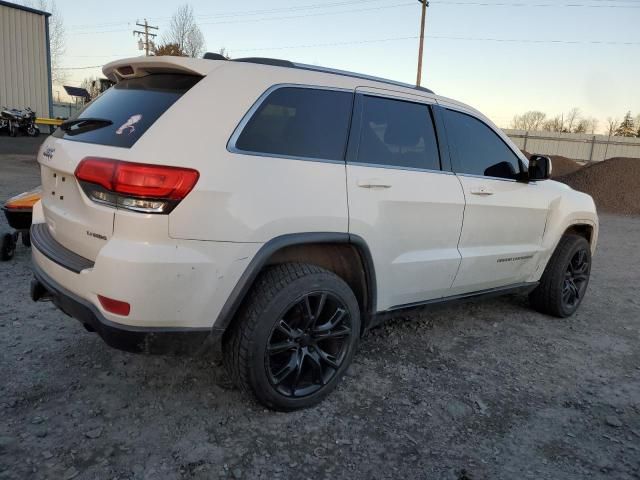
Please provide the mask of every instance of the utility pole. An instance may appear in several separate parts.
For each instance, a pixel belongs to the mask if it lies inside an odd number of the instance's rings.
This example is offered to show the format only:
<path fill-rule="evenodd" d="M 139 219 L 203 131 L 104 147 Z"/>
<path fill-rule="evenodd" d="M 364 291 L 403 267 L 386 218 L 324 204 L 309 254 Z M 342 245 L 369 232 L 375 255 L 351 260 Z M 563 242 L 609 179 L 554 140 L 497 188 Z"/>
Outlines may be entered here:
<path fill-rule="evenodd" d="M 144 31 L 133 30 L 133 34 L 141 37 L 145 37 L 143 43 L 141 38 L 140 40 L 141 44 L 141 51 L 143 46 L 145 50 L 146 56 L 149 56 L 150 47 L 151 43 L 148 37 L 154 38 L 158 35 L 154 33 L 149 33 L 149 30 L 152 29 L 158 30 L 158 26 L 152 26 L 148 24 L 147 19 L 145 19 L 143 24 L 136 22 L 136 25 L 144 28 Z"/>
<path fill-rule="evenodd" d="M 418 58 L 417 77 L 416 86 L 421 86 L 422 68 L 423 51 L 424 35 L 426 14 L 426 9 L 429 5 L 428 0 L 417 0 L 422 4 L 421 12 L 422 10 L 421 17 L 420 38 Z"/>

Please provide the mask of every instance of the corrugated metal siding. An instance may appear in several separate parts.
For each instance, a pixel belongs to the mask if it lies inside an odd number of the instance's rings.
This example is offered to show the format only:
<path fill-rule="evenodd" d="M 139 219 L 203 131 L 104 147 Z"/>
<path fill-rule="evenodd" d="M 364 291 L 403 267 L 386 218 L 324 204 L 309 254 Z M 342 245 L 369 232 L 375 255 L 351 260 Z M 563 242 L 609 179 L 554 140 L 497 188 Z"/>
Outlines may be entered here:
<path fill-rule="evenodd" d="M 598 161 L 615 157 L 625 157 L 640 158 L 640 138 L 610 137 L 603 135 L 577 134 L 537 131 L 505 129 L 503 130 L 520 149 L 533 153 L 552 155 L 559 155 L 578 160 L 587 161 Z"/>
<path fill-rule="evenodd" d="M 50 96 L 47 60 L 46 18 L 41 15 L 0 5 L 0 106 L 5 106 L 11 108 L 24 108 L 29 107 L 35 110 L 39 116 L 49 116 L 49 104 Z"/>

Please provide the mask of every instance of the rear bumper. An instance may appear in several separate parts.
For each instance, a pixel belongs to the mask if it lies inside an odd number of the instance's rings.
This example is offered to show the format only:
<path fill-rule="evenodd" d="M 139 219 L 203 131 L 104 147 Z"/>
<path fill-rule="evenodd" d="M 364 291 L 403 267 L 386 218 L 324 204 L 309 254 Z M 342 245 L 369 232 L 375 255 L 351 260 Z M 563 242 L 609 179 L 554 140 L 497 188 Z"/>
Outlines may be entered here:
<path fill-rule="evenodd" d="M 192 329 L 170 328 L 137 327 L 118 324 L 107 319 L 99 312 L 95 306 L 67 290 L 48 276 L 35 263 L 33 266 L 35 278 L 31 287 L 32 298 L 36 301 L 42 298 L 48 298 L 61 310 L 66 314 L 78 320 L 90 331 L 94 331 L 110 346 L 124 351 L 157 354 L 196 354 L 207 344 L 211 336 L 211 329 Z"/>
<path fill-rule="evenodd" d="M 46 292 L 59 308 L 99 334 L 111 346 L 130 351 L 167 352 L 187 350 L 192 351 L 193 339 L 199 340 L 210 337 L 213 343 L 218 341 L 223 330 L 216 324 L 223 305 L 261 244 L 186 240 L 166 238 L 166 224 L 144 229 L 135 228 L 137 218 L 132 218 L 132 228 L 118 227 L 118 235 L 107 240 L 93 260 L 81 257 L 58 242 L 42 222 L 42 213 L 37 204 L 34 210 L 34 223 L 32 227 L 32 263 L 42 293 Z M 132 307 L 128 316 L 121 316 L 105 310 L 98 299 L 98 295 L 126 302 Z"/>

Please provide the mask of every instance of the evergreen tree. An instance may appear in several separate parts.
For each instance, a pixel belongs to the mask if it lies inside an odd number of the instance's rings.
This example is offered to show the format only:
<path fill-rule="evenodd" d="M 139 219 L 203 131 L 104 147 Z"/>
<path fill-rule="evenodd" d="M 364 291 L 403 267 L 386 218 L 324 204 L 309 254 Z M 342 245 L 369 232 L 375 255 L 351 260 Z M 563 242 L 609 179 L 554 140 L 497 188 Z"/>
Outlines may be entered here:
<path fill-rule="evenodd" d="M 615 133 L 616 136 L 631 137 L 636 136 L 636 129 L 634 124 L 634 120 L 632 116 L 630 111 L 627 113 L 617 129 Z"/>

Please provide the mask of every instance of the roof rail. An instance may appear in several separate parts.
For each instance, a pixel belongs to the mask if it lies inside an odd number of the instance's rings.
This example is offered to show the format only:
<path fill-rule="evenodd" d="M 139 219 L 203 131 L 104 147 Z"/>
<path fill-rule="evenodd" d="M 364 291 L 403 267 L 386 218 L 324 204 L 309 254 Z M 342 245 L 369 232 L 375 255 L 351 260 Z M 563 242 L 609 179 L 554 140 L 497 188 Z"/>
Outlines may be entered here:
<path fill-rule="evenodd" d="M 318 66 L 292 62 L 288 60 L 260 57 L 247 57 L 230 60 L 236 62 L 243 62 L 282 67 L 299 69 L 339 75 L 346 76 L 385 83 L 391 85 L 422 91 L 433 94 L 434 92 L 427 88 L 374 76 L 348 71 Z M 219 54 L 207 52 L 204 56 L 205 59 L 218 60 L 227 60 L 225 57 Z"/>
<path fill-rule="evenodd" d="M 260 64 L 266 65 L 283 67 L 290 68 L 296 68 L 296 64 L 290 61 L 282 59 L 269 58 L 259 57 L 248 57 L 244 58 L 233 59 L 232 61 L 237 62 L 242 62 Z"/>
<path fill-rule="evenodd" d="M 203 59 L 212 60 L 227 60 L 227 59 L 224 55 L 217 53 L 211 52 L 207 52 L 203 55 Z"/>
<path fill-rule="evenodd" d="M 339 75 L 346 76 L 379 82 L 401 87 L 419 90 L 422 91 L 433 94 L 434 92 L 427 88 L 406 83 L 375 76 L 348 71 L 312 65 L 298 63 L 294 63 L 295 68 Z"/>

